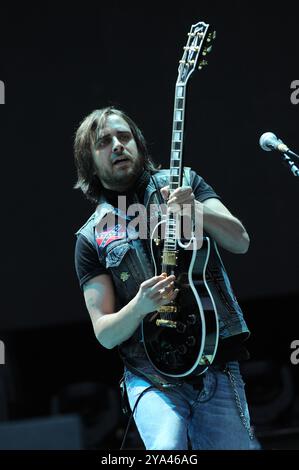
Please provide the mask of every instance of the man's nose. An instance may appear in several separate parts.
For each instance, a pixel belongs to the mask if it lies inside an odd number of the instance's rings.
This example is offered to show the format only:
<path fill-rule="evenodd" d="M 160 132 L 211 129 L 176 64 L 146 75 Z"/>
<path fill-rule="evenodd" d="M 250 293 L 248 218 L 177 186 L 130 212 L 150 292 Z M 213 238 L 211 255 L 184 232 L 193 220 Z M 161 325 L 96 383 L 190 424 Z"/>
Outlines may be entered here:
<path fill-rule="evenodd" d="M 112 145 L 112 149 L 113 153 L 120 154 L 123 152 L 124 148 L 123 144 L 120 142 L 116 136 L 114 136 L 113 139 Z"/>

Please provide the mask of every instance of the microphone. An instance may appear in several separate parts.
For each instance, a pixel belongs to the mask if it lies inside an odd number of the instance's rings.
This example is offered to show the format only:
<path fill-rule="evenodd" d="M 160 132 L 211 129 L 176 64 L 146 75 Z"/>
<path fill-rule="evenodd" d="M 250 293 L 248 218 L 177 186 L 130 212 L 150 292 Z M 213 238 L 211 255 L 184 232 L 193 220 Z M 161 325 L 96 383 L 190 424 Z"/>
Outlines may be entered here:
<path fill-rule="evenodd" d="M 270 151 L 275 150 L 287 155 L 290 156 L 299 158 L 299 156 L 288 148 L 286 144 L 283 143 L 281 139 L 278 139 L 276 135 L 274 133 L 270 132 L 265 132 L 267 133 L 262 134 L 259 140 L 260 147 L 264 150 L 266 151 Z"/>
<path fill-rule="evenodd" d="M 290 169 L 294 176 L 299 177 L 299 169 L 293 162 L 290 157 L 295 157 L 299 158 L 299 156 L 293 152 L 283 143 L 281 139 L 278 139 L 276 135 L 271 132 L 267 132 L 262 134 L 259 140 L 260 147 L 265 151 L 269 151 L 276 150 L 282 154 L 281 156 L 284 164 Z"/>

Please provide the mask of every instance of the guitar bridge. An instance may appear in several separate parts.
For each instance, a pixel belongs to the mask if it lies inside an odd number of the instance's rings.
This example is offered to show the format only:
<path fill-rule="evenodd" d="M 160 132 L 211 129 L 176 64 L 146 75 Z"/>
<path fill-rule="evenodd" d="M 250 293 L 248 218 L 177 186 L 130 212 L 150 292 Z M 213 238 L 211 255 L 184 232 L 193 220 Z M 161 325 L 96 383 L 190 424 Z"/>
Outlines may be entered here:
<path fill-rule="evenodd" d="M 168 305 L 164 305 L 166 306 L 162 306 L 157 309 L 158 312 L 161 313 L 175 313 L 177 312 L 177 308 L 176 306 Z"/>
<path fill-rule="evenodd" d="M 162 327 L 173 328 L 177 328 L 177 322 L 169 320 L 159 319 L 156 320 L 156 325 Z"/>

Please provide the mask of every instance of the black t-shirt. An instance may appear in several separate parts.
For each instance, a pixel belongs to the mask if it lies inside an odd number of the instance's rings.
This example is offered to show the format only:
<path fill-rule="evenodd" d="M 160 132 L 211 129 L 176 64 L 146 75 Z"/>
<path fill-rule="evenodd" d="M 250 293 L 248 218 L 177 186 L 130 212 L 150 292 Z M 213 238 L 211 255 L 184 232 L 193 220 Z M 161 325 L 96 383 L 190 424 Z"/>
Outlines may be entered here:
<path fill-rule="evenodd" d="M 76 244 L 75 251 L 75 266 L 81 289 L 86 282 L 96 276 L 103 274 L 109 274 L 109 271 L 100 263 L 97 252 L 90 242 L 86 238 L 83 234 L 79 234 Z M 203 178 L 196 174 L 195 175 L 192 184 L 193 192 L 196 200 L 202 202 L 210 198 L 219 198 L 211 186 L 206 183 Z M 117 193 L 110 191 L 109 197 L 110 195 L 112 199 L 112 193 L 114 193 L 114 198 Z"/>
<path fill-rule="evenodd" d="M 100 263 L 97 252 L 93 245 L 88 241 L 84 235 L 79 234 L 76 242 L 75 253 L 75 266 L 81 289 L 83 288 L 84 283 L 101 274 L 109 274 L 109 271 Z M 222 364 L 228 361 L 237 360 L 245 360 L 249 358 L 249 353 L 243 344 L 235 344 L 232 340 L 228 344 L 225 340 L 219 342 L 217 353 L 214 364 L 220 363 Z M 215 192 L 212 187 L 205 182 L 204 179 L 195 173 L 192 183 L 193 192 L 196 200 L 203 202 L 210 198 L 220 198 Z M 137 181 L 134 190 L 137 188 L 137 198 L 139 195 L 139 200 L 143 200 L 146 181 L 140 185 L 140 181 Z M 105 195 L 108 201 L 112 204 L 116 204 L 118 193 L 113 191 L 105 191 Z M 131 195 L 127 195 L 129 201 Z"/>

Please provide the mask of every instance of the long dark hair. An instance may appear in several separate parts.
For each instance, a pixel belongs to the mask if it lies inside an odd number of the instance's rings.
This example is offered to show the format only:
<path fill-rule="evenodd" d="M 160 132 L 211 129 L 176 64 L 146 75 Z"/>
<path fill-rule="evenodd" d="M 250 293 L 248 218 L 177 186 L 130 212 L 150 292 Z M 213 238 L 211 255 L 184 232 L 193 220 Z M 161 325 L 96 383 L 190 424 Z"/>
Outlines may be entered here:
<path fill-rule="evenodd" d="M 137 146 L 140 155 L 144 160 L 144 168 L 150 172 L 156 172 L 159 168 L 154 163 L 149 155 L 145 139 L 141 131 L 131 118 L 124 112 L 111 106 L 96 110 L 84 118 L 76 132 L 74 144 L 74 151 L 75 163 L 77 170 L 77 181 L 73 188 L 77 189 L 81 189 L 87 198 L 93 202 L 97 202 L 102 190 L 102 185 L 97 175 L 95 175 L 95 169 L 92 154 L 92 147 L 104 122 L 105 118 L 110 115 L 114 114 L 119 116 L 126 121 L 130 128 Z"/>

